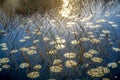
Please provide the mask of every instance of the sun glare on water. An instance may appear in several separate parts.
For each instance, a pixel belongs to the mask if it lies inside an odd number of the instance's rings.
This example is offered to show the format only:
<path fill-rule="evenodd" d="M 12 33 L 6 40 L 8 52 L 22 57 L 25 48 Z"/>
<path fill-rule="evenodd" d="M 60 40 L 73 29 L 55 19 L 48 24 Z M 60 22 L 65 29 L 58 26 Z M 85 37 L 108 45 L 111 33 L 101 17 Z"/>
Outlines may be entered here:
<path fill-rule="evenodd" d="M 69 17 L 69 16 L 71 12 L 71 7 L 67 7 L 69 6 L 69 2 L 71 1 L 67 0 L 63 0 L 63 3 L 61 12 L 60 12 L 62 17 Z"/>

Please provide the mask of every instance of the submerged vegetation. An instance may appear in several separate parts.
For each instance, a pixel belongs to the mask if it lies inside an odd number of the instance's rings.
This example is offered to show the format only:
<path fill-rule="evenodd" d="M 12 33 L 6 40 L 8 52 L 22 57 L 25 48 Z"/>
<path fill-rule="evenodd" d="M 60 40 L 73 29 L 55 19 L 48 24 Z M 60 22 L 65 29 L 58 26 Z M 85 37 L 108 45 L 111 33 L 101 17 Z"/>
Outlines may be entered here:
<path fill-rule="evenodd" d="M 0 0 L 0 80 L 40 80 L 119 80 L 120 78 L 120 38 L 120 22 L 119 24 L 120 18 L 120 12 L 119 8 L 120 8 L 119 0 Z"/>

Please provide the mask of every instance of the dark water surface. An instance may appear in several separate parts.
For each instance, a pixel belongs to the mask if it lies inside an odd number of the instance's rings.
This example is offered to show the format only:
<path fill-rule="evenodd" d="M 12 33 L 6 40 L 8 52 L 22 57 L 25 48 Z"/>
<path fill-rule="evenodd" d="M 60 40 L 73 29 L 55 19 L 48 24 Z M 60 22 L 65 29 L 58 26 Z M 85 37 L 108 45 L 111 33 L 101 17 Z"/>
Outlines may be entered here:
<path fill-rule="evenodd" d="M 0 15 L 2 19 L 7 24 L 0 22 L 0 80 L 119 80 L 120 78 L 120 21 L 120 6 L 119 1 L 115 0 L 109 1 L 105 4 L 98 0 L 98 2 L 94 0 L 90 2 L 86 0 L 85 1 L 73 0 L 75 1 L 69 0 L 63 0 L 63 3 L 60 8 L 52 9 L 44 14 L 44 16 L 38 13 L 30 16 L 24 17 L 18 16 L 14 18 L 9 21 L 6 17 L 1 11 Z"/>

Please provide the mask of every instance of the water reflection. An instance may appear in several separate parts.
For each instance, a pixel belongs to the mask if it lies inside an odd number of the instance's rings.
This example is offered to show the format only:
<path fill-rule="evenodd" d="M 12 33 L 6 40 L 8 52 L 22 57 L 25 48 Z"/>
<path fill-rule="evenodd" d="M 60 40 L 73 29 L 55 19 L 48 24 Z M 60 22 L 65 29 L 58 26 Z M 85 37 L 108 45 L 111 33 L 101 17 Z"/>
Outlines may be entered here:
<path fill-rule="evenodd" d="M 17 26 L 13 25 L 12 27 L 8 27 L 10 28 L 10 32 L 8 32 L 6 36 L 2 35 L 2 37 L 0 34 L 0 73 L 3 73 L 5 70 L 9 72 L 10 76 L 14 76 L 13 72 L 14 73 L 18 74 L 22 74 L 24 73 L 26 75 L 17 75 L 19 76 L 24 80 L 31 79 L 40 80 L 38 79 L 53 80 L 71 80 L 82 79 L 89 80 L 94 78 L 96 80 L 109 80 L 112 74 L 112 76 L 119 77 L 116 70 L 119 70 L 120 58 L 119 60 L 120 54 L 120 48 L 119 46 L 120 42 L 120 38 L 119 34 L 120 30 L 119 26 L 120 24 L 118 21 L 120 20 L 119 15 L 120 14 L 113 14 L 116 16 L 111 16 L 114 15 L 106 10 L 105 11 L 105 12 L 100 9 L 101 4 L 100 2 L 100 6 L 94 6 L 94 0 L 93 3 L 89 3 L 89 1 L 85 0 L 81 0 L 81 3 L 77 3 L 80 1 L 78 0 L 63 0 L 63 2 L 62 6 L 56 14 L 60 12 L 58 16 L 52 13 L 46 12 L 45 16 L 41 16 L 41 14 L 39 14 L 33 15 L 29 17 L 23 18 Z M 52 17 L 48 14 L 52 14 L 56 16 Z M 90 7 L 94 10 L 92 10 L 89 8 L 91 5 L 95 7 Z M 79 6 L 74 6 L 72 5 L 79 4 Z M 78 12 L 76 11 L 79 9 L 83 9 Z M 2 28 L 2 26 L 0 26 L 0 29 L 4 29 Z M 89 6 L 84 6 L 87 5 L 90 4 Z M 78 16 L 74 17 L 76 16 L 74 15 L 80 15 Z M 4 32 L 8 31 L 6 30 L 4 31 Z M 20 76 L 24 76 L 23 78 Z M 3 30 L 0 31 L 3 32 L 3 31 Z M 95 9 L 92 8 L 97 8 Z"/>
<path fill-rule="evenodd" d="M 61 17 L 68 18 L 68 19 L 71 19 L 76 17 L 76 15 L 78 15 L 78 14 L 76 14 L 78 12 L 79 9 L 76 3 L 79 3 L 79 1 L 76 0 L 75 2 L 71 0 L 62 0 L 63 3 L 60 10 L 60 15 L 61 15 Z M 75 3 L 75 2 L 77 2 Z"/>
<path fill-rule="evenodd" d="M 69 7 L 70 0 L 63 0 L 63 2 L 62 9 L 60 13 L 61 13 L 62 17 L 67 17 L 68 18 L 71 12 L 71 10 L 72 6 Z"/>

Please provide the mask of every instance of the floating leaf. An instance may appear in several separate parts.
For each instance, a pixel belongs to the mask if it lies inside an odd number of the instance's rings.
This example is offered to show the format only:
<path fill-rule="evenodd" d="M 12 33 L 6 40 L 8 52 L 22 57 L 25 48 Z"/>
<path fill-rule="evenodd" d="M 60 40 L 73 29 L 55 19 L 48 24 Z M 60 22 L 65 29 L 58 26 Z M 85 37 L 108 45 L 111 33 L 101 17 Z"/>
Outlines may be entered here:
<path fill-rule="evenodd" d="M 90 76 L 95 77 L 101 77 L 105 75 L 105 74 L 110 72 L 110 70 L 106 67 L 104 67 L 100 66 L 100 67 L 88 70 L 88 72 L 87 72 Z"/>
<path fill-rule="evenodd" d="M 101 63 L 103 60 L 103 59 L 98 57 L 95 57 L 91 58 L 92 61 L 97 63 Z"/>
<path fill-rule="evenodd" d="M 55 73 L 59 72 L 62 72 L 62 67 L 60 66 L 54 66 L 50 67 L 50 69 L 51 72 L 57 72 Z"/>
<path fill-rule="evenodd" d="M 65 52 L 64 57 L 69 58 L 75 58 L 76 56 L 76 54 L 74 53 L 66 53 Z"/>
<path fill-rule="evenodd" d="M 71 40 L 71 44 L 76 45 L 80 43 L 81 42 L 77 40 L 73 40 L 72 42 Z"/>
<path fill-rule="evenodd" d="M 28 79 L 29 78 L 33 78 L 32 79 L 36 78 L 40 76 L 39 72 L 31 72 L 27 74 Z"/>
<path fill-rule="evenodd" d="M 1 68 L 8 69 L 10 68 L 10 65 L 6 64 L 1 66 L 3 67 Z"/>
<path fill-rule="evenodd" d="M 84 53 L 84 57 L 89 58 L 91 58 L 93 55 L 89 53 Z"/>
<path fill-rule="evenodd" d="M 0 58 L 0 63 L 6 63 L 10 62 L 9 58 Z"/>
<path fill-rule="evenodd" d="M 18 66 L 21 68 L 28 68 L 29 66 L 29 64 L 27 63 L 22 63 Z"/>
<path fill-rule="evenodd" d="M 65 63 L 66 67 L 71 68 L 77 66 L 78 63 L 76 61 L 72 60 L 67 60 Z"/>
<path fill-rule="evenodd" d="M 61 49 L 65 48 L 65 45 L 61 44 L 56 44 L 55 47 L 57 49 Z"/>
<path fill-rule="evenodd" d="M 116 62 L 111 62 L 113 63 L 110 63 L 107 65 L 108 67 L 117 68 L 118 66 Z"/>
<path fill-rule="evenodd" d="M 42 68 L 42 66 L 40 65 L 35 65 L 33 68 L 33 69 L 38 70 Z"/>

